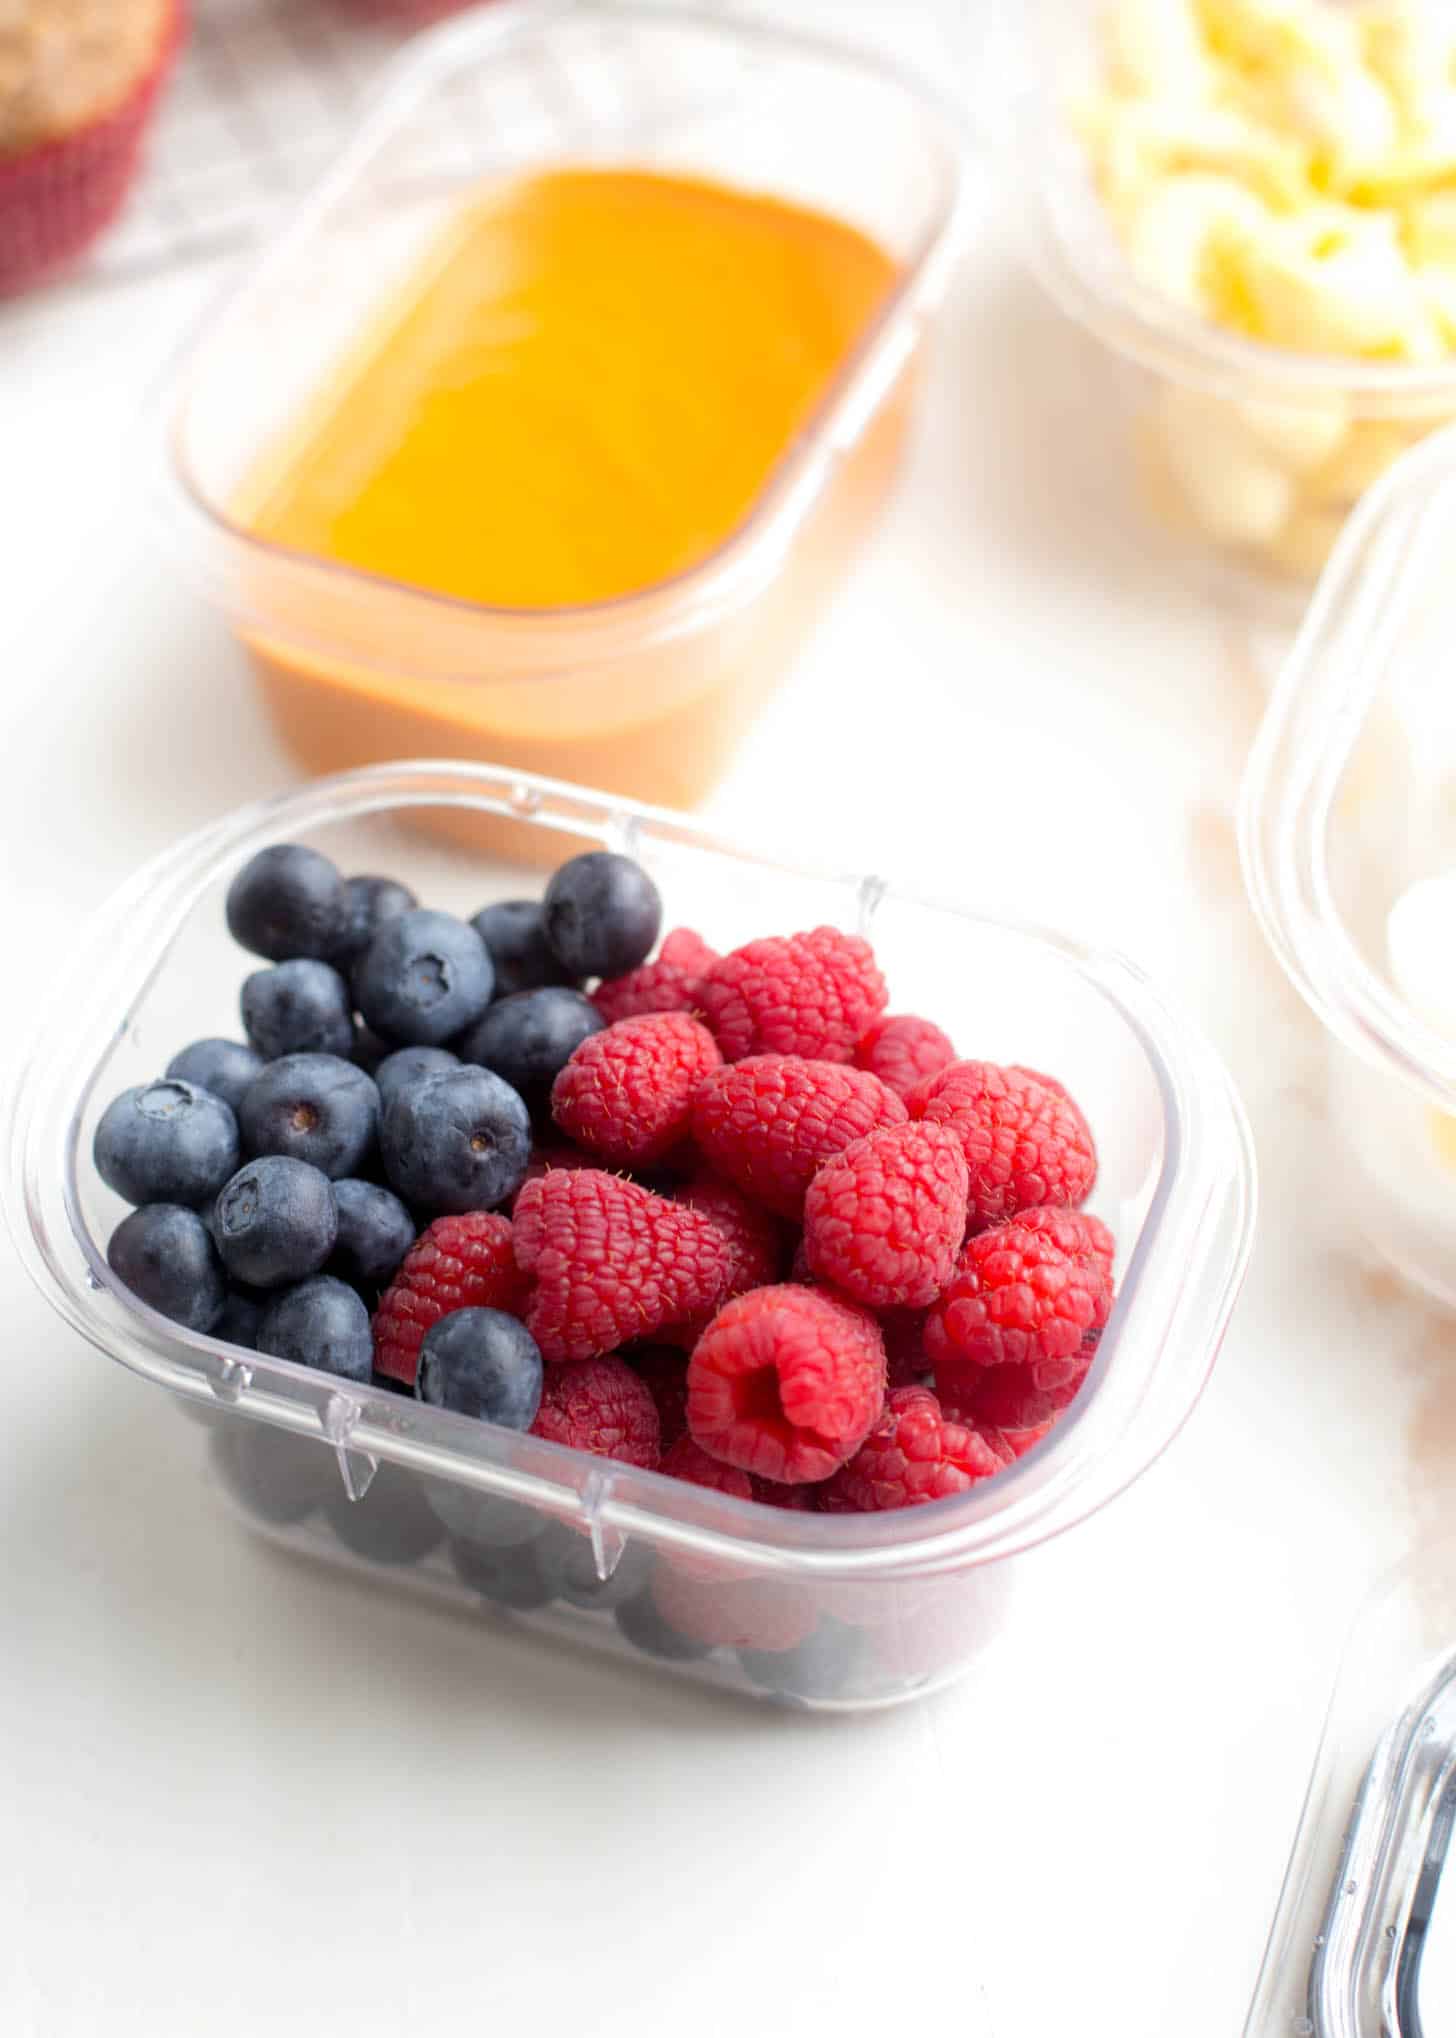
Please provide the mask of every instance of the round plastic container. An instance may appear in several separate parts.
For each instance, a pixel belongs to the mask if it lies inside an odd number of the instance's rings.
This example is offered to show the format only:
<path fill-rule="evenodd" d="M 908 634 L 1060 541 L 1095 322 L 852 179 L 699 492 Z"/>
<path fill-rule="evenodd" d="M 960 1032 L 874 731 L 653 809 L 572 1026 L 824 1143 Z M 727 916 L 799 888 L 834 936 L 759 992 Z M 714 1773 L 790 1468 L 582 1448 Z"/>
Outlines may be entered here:
<path fill-rule="evenodd" d="M 848 566 L 893 483 L 909 417 L 921 340 L 946 279 L 961 186 L 960 138 L 951 117 L 922 87 L 877 60 L 772 28 L 699 13 L 588 1 L 477 10 L 412 42 L 344 158 L 202 331 L 169 399 L 168 539 L 251 653 L 264 698 L 288 747 L 310 774 L 416 754 L 454 754 L 595 784 L 634 797 L 691 806 L 712 786 Z M 483 181 L 564 164 L 646 168 L 766 193 L 830 214 L 866 232 L 897 261 L 898 280 L 735 535 L 698 567 L 635 595 L 597 604 L 540 611 L 491 609 L 259 543 L 231 519 L 230 505 L 263 449 L 276 444 L 382 303 L 391 302 L 469 190 Z"/>
<path fill-rule="evenodd" d="M 1198 567 L 1214 566 L 1286 607 L 1301 599 L 1328 559 L 1347 516 L 1364 491 L 1419 440 L 1456 415 L 1456 360 L 1431 367 L 1309 354 L 1252 341 L 1215 325 L 1139 282 L 1125 256 L 1074 129 L 1074 109 L 1096 93 L 1107 67 L 1106 10 L 1098 0 L 1000 0 L 987 65 L 987 117 L 1031 266 L 1056 303 L 1100 344 L 1088 357 L 1088 404 L 1115 408 L 1122 424 L 1123 461 L 1108 493 L 1126 495 Z"/>
<path fill-rule="evenodd" d="M 1094 1512 L 1143 1471 L 1175 1434 L 1204 1386 L 1245 1268 L 1254 1218 L 1254 1161 L 1239 1101 L 1215 1056 L 1128 964 L 1051 935 L 905 895 L 875 876 L 835 877 L 781 865 L 703 834 L 684 819 L 475 766 L 423 762 L 347 775 L 224 819 L 142 870 L 99 914 L 13 1094 L 7 1213 L 25 1264 L 61 1315 L 94 1344 L 208 1417 L 216 1471 L 255 1527 L 290 1546 L 481 1611 L 482 1606 L 625 1655 L 759 1695 L 854 1709 L 905 1699 L 951 1679 L 994 1633 L 1022 1553 Z M 584 838 L 640 856 L 661 886 L 669 923 L 688 922 L 724 949 L 767 930 L 836 923 L 867 933 L 903 1007 L 934 1012 L 976 1053 L 1054 1068 L 1081 1100 L 1099 1137 L 1102 1167 L 1094 1203 L 1119 1239 L 1119 1296 L 1086 1388 L 1056 1430 L 1009 1470 L 962 1498 L 883 1516 L 820 1516 L 766 1508 L 505 1431 L 185 1332 L 138 1304 L 109 1273 L 104 1246 L 123 1209 L 90 1164 L 93 1124 L 115 1091 L 151 1076 L 186 1039 L 233 1028 L 241 959 L 224 930 L 222 901 L 231 873 L 267 841 L 308 839 L 354 868 L 395 871 L 434 904 L 466 913 L 520 888 L 520 878 L 448 847 L 429 821 L 443 808 L 493 815 L 527 863 Z M 689 1647 L 657 1619 L 643 1589 L 655 1569 L 701 1602 L 704 1578 L 732 1582 L 732 1624 L 715 1647 Z"/>
<path fill-rule="evenodd" d="M 1450 568 L 1456 549 L 1456 432 L 1448 432 L 1412 454 L 1383 481 L 1351 519 L 1289 656 L 1248 764 L 1241 795 L 1240 834 L 1246 880 L 1257 916 L 1287 974 L 1328 1029 L 1328 1113 L 1339 1158 L 1330 1176 L 1346 1203 L 1349 1221 L 1393 1267 L 1445 1303 L 1456 1308 L 1456 1041 L 1431 1025 L 1402 995 L 1387 966 L 1386 931 L 1390 909 L 1415 880 L 1456 868 L 1456 701 L 1448 672 L 1456 606 Z"/>

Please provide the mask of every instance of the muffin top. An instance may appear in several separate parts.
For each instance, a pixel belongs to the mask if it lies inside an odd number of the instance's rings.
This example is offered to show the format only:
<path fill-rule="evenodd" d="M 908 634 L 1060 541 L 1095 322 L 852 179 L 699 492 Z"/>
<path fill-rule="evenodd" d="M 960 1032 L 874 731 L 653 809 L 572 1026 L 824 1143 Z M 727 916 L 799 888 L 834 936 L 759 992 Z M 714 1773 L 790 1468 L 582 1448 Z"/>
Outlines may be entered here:
<path fill-rule="evenodd" d="M 149 70 L 162 42 L 173 0 L 0 0 L 0 157 L 81 128 L 112 110 Z"/>

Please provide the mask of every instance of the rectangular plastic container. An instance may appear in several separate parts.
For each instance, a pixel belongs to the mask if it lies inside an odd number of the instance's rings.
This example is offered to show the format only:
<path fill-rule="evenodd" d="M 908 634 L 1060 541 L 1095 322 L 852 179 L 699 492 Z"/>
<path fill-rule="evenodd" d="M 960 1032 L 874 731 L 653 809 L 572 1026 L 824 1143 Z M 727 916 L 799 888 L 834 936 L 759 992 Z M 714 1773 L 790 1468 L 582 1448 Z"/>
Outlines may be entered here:
<path fill-rule="evenodd" d="M 43 1027 L 34 1060 L 15 1087 L 7 1209 L 22 1258 L 59 1314 L 100 1348 L 208 1417 L 216 1470 L 253 1525 L 294 1549 L 401 1581 L 479 1614 L 482 1608 L 741 1691 L 850 1710 L 904 1699 L 950 1680 L 994 1634 L 1022 1552 L 1088 1516 L 1140 1474 L 1178 1430 L 1204 1385 L 1247 1262 L 1254 1212 L 1253 1159 L 1240 1105 L 1218 1060 L 1129 965 L 1050 934 L 906 895 L 873 876 L 826 876 L 731 847 L 676 817 L 478 766 L 421 762 L 350 774 L 224 819 L 140 872 L 101 913 Z M 1094 1203 L 1119 1238 L 1119 1296 L 1085 1389 L 1053 1433 L 1010 1469 L 962 1497 L 894 1514 L 828 1517 L 767 1508 L 508 1432 L 181 1331 L 121 1290 L 105 1263 L 106 1239 L 123 1210 L 90 1164 L 93 1124 L 114 1091 L 152 1075 L 185 1039 L 232 1028 L 241 959 L 224 931 L 222 901 L 231 874 L 265 842 L 308 839 L 350 867 L 397 872 L 433 904 L 468 913 L 521 880 L 448 846 L 434 823 L 441 809 L 493 816 L 528 863 L 582 838 L 641 857 L 662 890 L 668 923 L 687 921 L 724 949 L 763 932 L 832 923 L 866 932 L 903 1008 L 935 1012 L 968 1050 L 1054 1068 L 1080 1099 L 1100 1140 L 1101 1172 Z M 655 1568 L 733 1581 L 734 1644 L 691 1653 L 644 1613 L 643 1589 Z M 543 1534 L 570 1560 L 551 1603 L 536 1602 L 505 1553 Z"/>
<path fill-rule="evenodd" d="M 1087 354 L 1088 405 L 1119 417 L 1118 471 L 1109 477 L 1109 499 L 1126 498 L 1130 514 L 1156 526 L 1183 567 L 1259 598 L 1274 611 L 1292 612 L 1322 569 L 1355 502 L 1403 453 L 1456 414 L 1456 360 L 1430 367 L 1309 354 L 1255 342 L 1217 326 L 1140 282 L 1125 256 L 1074 129 L 1073 108 L 1095 91 L 1106 64 L 1104 0 L 999 0 L 980 88 L 985 117 L 1030 266 L 1059 307 L 1097 343 Z"/>
<path fill-rule="evenodd" d="M 1449 1306 L 1456 1307 L 1456 1042 L 1413 1009 L 1392 978 L 1385 945 L 1389 912 L 1410 883 L 1456 868 L 1456 696 L 1450 680 L 1451 645 L 1456 635 L 1456 430 L 1415 451 L 1367 498 L 1343 536 L 1286 663 L 1246 770 L 1239 829 L 1246 880 L 1257 917 L 1290 979 L 1328 1028 L 1328 1113 L 1340 1160 L 1331 1177 L 1347 1201 L 1349 1221 L 1395 1269 Z"/>
<path fill-rule="evenodd" d="M 948 273 L 961 184 L 960 135 L 935 98 L 879 60 L 773 28 L 682 9 L 546 0 L 536 6 L 482 9 L 412 42 L 345 157 L 202 330 L 172 395 L 165 493 L 171 538 L 252 656 L 264 698 L 291 753 L 312 774 L 415 754 L 452 754 L 600 785 L 627 796 L 691 806 L 705 794 L 798 648 L 890 491 L 908 422 L 922 337 Z M 696 175 L 821 209 L 867 232 L 897 260 L 900 279 L 734 537 L 697 568 L 631 597 L 548 611 L 492 610 L 260 543 L 229 519 L 239 482 L 330 373 L 374 307 L 391 297 L 469 190 L 485 179 L 569 163 Z"/>

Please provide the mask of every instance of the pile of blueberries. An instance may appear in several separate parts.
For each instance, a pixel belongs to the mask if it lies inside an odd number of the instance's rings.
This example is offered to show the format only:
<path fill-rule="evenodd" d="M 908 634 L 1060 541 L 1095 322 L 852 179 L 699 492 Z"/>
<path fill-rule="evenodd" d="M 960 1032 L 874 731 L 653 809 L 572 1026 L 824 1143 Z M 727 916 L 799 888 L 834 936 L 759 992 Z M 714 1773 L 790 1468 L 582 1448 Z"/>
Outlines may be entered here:
<path fill-rule="evenodd" d="M 160 1079 L 123 1091 L 102 1113 L 92 1147 L 99 1176 L 134 1208 L 110 1237 L 109 1265 L 142 1301 L 187 1328 L 361 1383 L 372 1379 L 371 1310 L 419 1233 L 439 1215 L 497 1208 L 511 1200 L 531 1161 L 533 1121 L 547 1118 L 552 1081 L 581 1041 L 603 1025 L 583 986 L 637 967 L 660 932 L 661 898 L 637 863 L 606 851 L 580 855 L 557 869 L 542 899 L 492 903 L 468 921 L 420 906 L 412 891 L 389 877 L 344 877 L 328 858 L 306 845 L 282 844 L 259 851 L 230 884 L 225 911 L 233 938 L 267 964 L 246 977 L 239 998 L 244 1039 L 204 1038 L 181 1049 Z M 539 1401 L 541 1360 L 523 1325 L 495 1311 L 460 1311 L 416 1388 L 423 1399 L 526 1429 Z"/>

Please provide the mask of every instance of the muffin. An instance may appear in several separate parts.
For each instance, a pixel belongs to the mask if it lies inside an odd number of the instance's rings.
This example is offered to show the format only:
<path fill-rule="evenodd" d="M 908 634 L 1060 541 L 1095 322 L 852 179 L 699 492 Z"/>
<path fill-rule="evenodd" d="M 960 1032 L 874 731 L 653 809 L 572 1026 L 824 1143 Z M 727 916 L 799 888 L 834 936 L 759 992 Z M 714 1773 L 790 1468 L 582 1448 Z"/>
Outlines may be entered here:
<path fill-rule="evenodd" d="M 184 0 L 0 0 L 0 294 L 13 292 L 40 281 L 84 250 L 120 210 L 135 175 L 146 130 L 181 38 Z"/>

